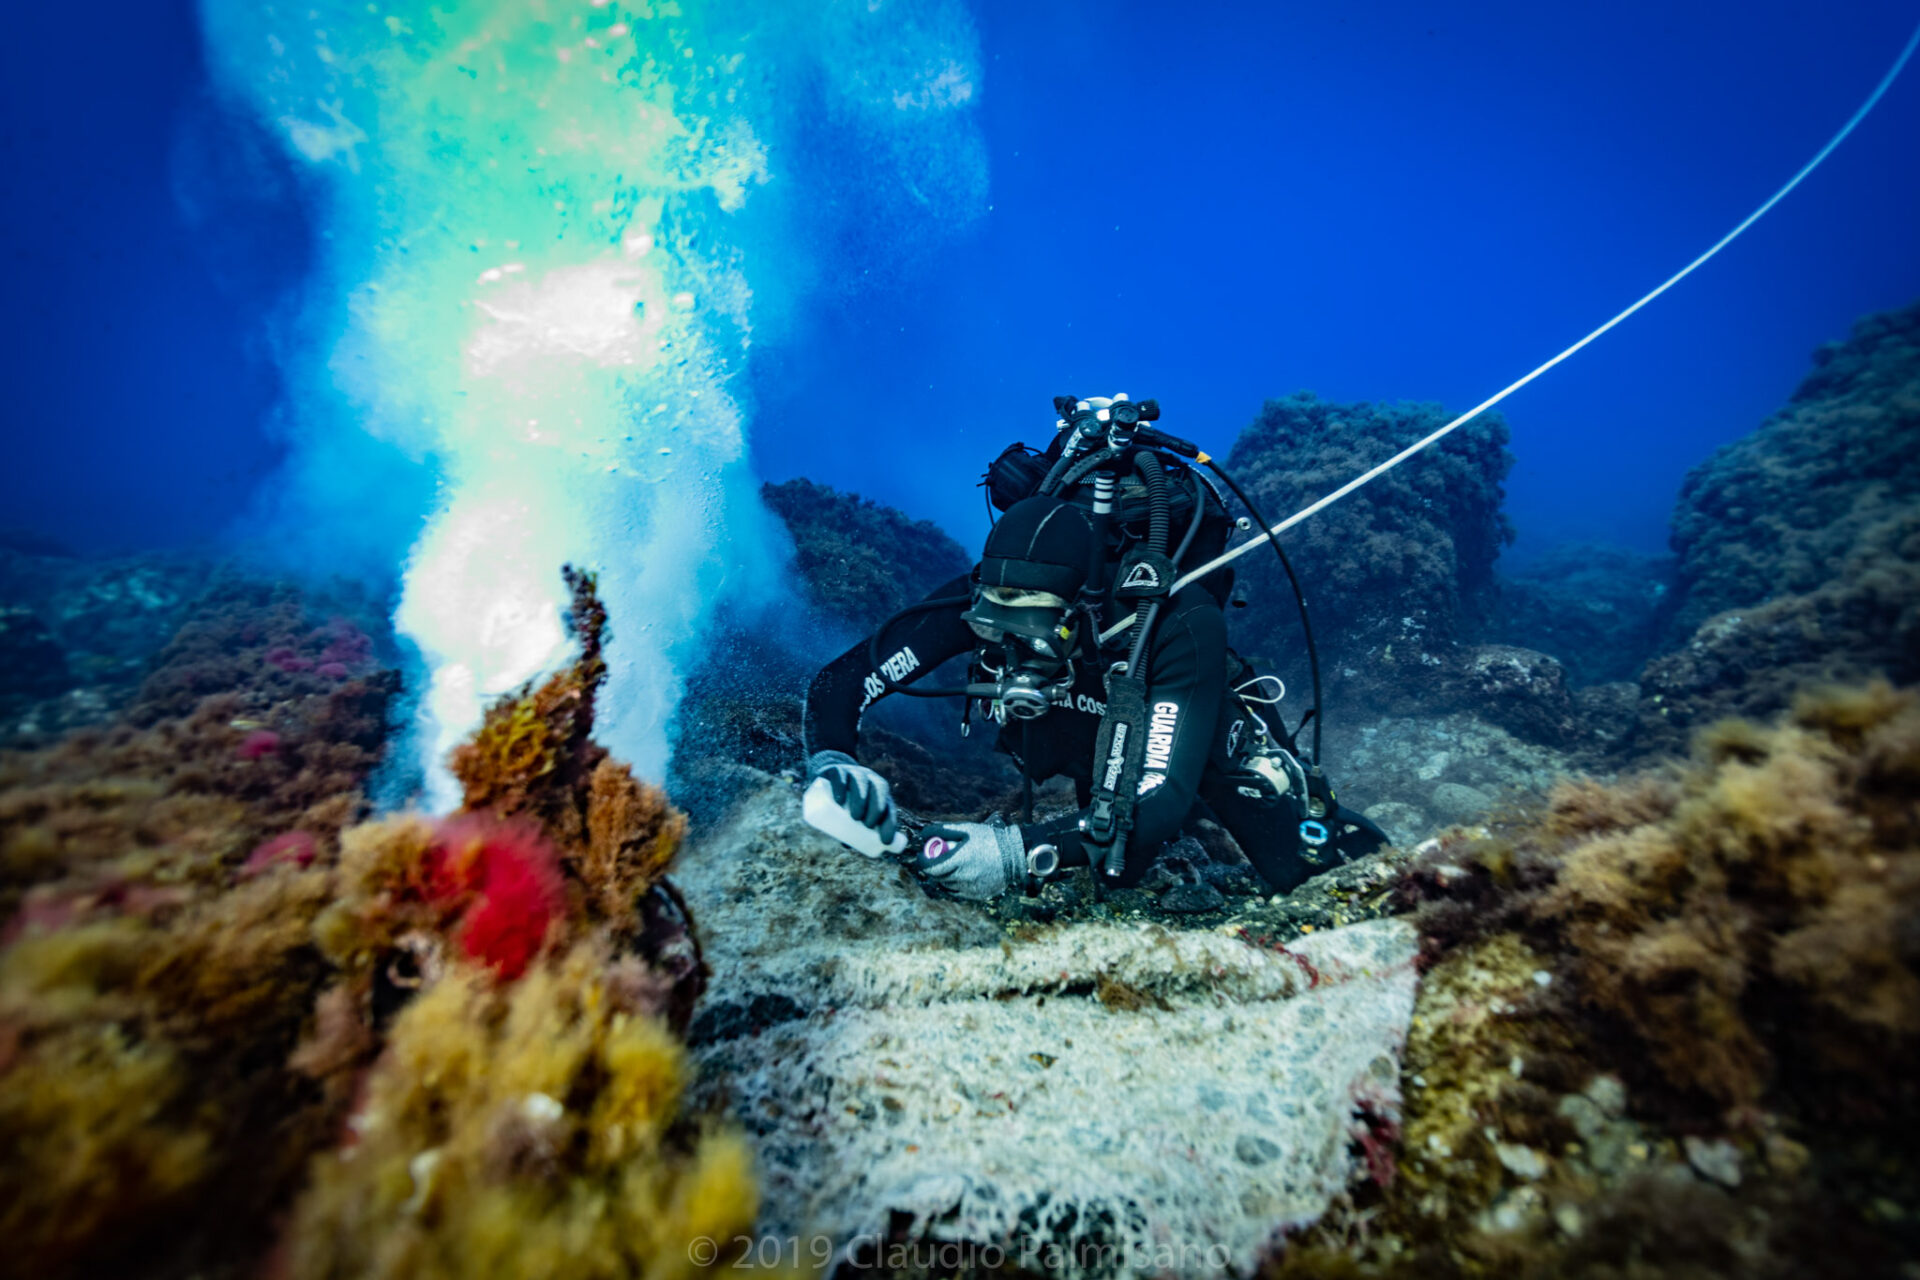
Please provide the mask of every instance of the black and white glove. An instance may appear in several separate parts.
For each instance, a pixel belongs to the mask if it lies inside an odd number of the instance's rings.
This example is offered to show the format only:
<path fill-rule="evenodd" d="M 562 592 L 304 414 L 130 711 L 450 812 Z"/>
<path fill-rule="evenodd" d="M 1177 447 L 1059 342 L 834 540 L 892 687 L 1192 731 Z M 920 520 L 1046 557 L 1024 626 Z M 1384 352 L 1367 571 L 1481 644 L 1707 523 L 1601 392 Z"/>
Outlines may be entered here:
<path fill-rule="evenodd" d="M 1021 830 L 1016 826 L 962 823 L 928 825 L 920 834 L 924 842 L 919 856 L 910 865 L 933 889 L 962 899 L 984 900 L 996 897 L 1012 885 L 1027 883 L 1028 863 Z"/>
<path fill-rule="evenodd" d="M 810 755 L 807 762 L 809 782 L 821 777 L 827 780 L 832 800 L 856 822 L 876 832 L 882 845 L 893 842 L 899 828 L 898 815 L 890 794 L 889 784 L 880 774 L 860 764 L 847 754 L 839 751 L 823 750 Z"/>

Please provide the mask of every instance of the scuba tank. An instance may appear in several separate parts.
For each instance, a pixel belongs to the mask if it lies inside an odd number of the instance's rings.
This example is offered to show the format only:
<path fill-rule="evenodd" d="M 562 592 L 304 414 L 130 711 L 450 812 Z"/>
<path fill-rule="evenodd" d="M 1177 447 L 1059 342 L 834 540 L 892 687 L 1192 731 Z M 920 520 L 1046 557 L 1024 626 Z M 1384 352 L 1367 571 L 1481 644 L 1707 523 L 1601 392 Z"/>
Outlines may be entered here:
<path fill-rule="evenodd" d="M 1176 456 L 1141 449 L 1140 454 L 1161 465 L 1162 493 L 1137 464 L 1125 463 L 1114 473 L 1103 569 L 1110 590 L 1124 579 L 1120 567 L 1130 552 L 1148 545 L 1155 533 L 1155 500 L 1164 501 L 1162 524 L 1175 535 L 1189 527 L 1197 505 L 1203 514 L 1188 557 L 1195 564 L 1214 558 L 1226 548 L 1235 527 L 1219 491 L 1202 472 Z M 1067 466 L 1059 465 L 1074 436 L 1066 418 L 1060 418 L 1055 438 L 1044 452 L 1013 443 L 991 462 L 979 482 L 992 511 L 1004 512 L 1023 499 L 1049 492 L 1093 512 L 1098 500 L 1098 470 L 1072 466 L 1087 459 L 1084 452 L 1069 458 Z M 1212 574 L 1200 584 L 1224 604 L 1231 590 L 1232 573 Z M 1188 477 L 1198 477 L 1202 487 L 1197 495 Z M 1104 398 L 1078 403 L 1110 405 Z M 1069 400 L 1061 396 L 1055 406 Z"/>
<path fill-rule="evenodd" d="M 1086 623 L 1074 629 L 1077 658 L 1104 671 L 1107 697 L 1092 764 L 1092 793 L 1081 836 L 1094 868 L 1096 891 L 1104 878 L 1120 875 L 1142 781 L 1149 720 L 1146 702 L 1146 665 L 1155 624 L 1186 564 L 1214 560 L 1224 551 L 1235 527 L 1252 527 L 1231 517 L 1205 466 L 1253 513 L 1287 572 L 1300 607 L 1314 689 L 1312 765 L 1307 768 L 1292 752 L 1293 733 L 1247 762 L 1276 794 L 1301 794 L 1314 821 L 1302 824 L 1302 838 L 1311 846 L 1326 842 L 1320 816 L 1329 812 L 1334 797 L 1319 762 L 1319 674 L 1305 603 L 1284 551 L 1248 495 L 1197 445 L 1148 426 L 1161 416 L 1156 400 L 1131 401 L 1123 394 L 1110 398 L 1056 397 L 1056 436 L 1044 452 L 1013 444 L 992 461 L 981 481 L 989 506 L 1003 512 L 1033 495 L 1050 496 L 1086 508 L 1094 534 L 1082 590 L 1070 609 Z M 885 692 L 964 699 L 961 729 L 966 734 L 976 702 L 1003 727 L 1046 713 L 1072 681 L 1029 687 L 1014 670 L 984 665 L 979 650 L 965 686 L 948 689 L 912 688 L 888 678 L 879 666 L 880 641 L 890 626 L 912 612 L 959 603 L 944 599 L 910 606 L 881 626 L 868 645 Z M 1197 580 L 1224 607 L 1232 590 L 1233 572 L 1225 567 Z M 1114 615 L 1129 614 L 1107 627 L 1109 605 Z M 1031 816 L 1031 778 L 1027 778 L 1027 813 Z"/>

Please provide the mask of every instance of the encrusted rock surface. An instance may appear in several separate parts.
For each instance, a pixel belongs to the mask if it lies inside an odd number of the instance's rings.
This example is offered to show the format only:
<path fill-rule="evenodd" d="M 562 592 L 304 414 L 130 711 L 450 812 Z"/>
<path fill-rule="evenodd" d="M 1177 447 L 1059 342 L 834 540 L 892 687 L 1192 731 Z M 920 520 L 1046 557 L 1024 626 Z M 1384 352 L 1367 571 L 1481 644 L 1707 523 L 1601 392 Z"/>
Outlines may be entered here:
<path fill-rule="evenodd" d="M 1469 647 L 1459 652 L 1445 675 L 1448 703 L 1476 711 L 1481 717 L 1523 739 L 1564 749 L 1578 743 L 1585 735 L 1569 690 L 1564 667 L 1549 654 L 1514 646 L 1489 644 Z"/>
<path fill-rule="evenodd" d="M 203 592 L 216 566 L 210 560 L 160 554 L 93 559 L 31 554 L 0 548 L 0 601 L 29 609 L 47 625 L 55 640 L 77 657 L 84 674 L 98 674 L 118 666 L 138 668 L 173 636 L 189 605 Z"/>
<path fill-rule="evenodd" d="M 135 691 L 153 656 L 170 640 L 216 570 L 210 561 L 165 554 L 88 559 L 0 546 L 0 747 L 29 746 L 47 741 L 71 729 L 106 721 Z"/>
<path fill-rule="evenodd" d="M 1816 351 L 1813 369 L 1786 406 L 1747 436 L 1723 448 L 1689 474 L 1674 509 L 1672 542 L 1678 554 L 1677 587 L 1662 653 L 1645 666 L 1636 725 L 1618 741 L 1622 757 L 1654 757 L 1683 750 L 1690 731 L 1727 716 L 1766 717 L 1785 709 L 1797 691 L 1810 686 L 1853 683 L 1878 675 L 1902 685 L 1920 679 L 1920 454 L 1912 447 L 1920 420 L 1920 304 L 1861 319 L 1848 340 Z"/>
<path fill-rule="evenodd" d="M 1846 341 L 1827 344 L 1813 354 L 1813 367 L 1785 406 L 1750 434 L 1723 447 L 1689 473 L 1674 508 L 1672 543 L 1678 555 L 1678 588 L 1666 648 L 1677 648 L 1714 616 L 1782 597 L 1815 593 L 1841 585 L 1884 595 L 1892 584 L 1876 580 L 1913 561 L 1912 523 L 1920 498 L 1920 452 L 1912 448 L 1920 422 L 1920 302 L 1860 319 Z M 1826 637 L 1829 645 L 1877 639 L 1880 627 L 1834 630 Z M 1854 568 L 1846 565 L 1871 546 L 1874 563 Z"/>
<path fill-rule="evenodd" d="M 1675 564 L 1670 556 L 1649 556 L 1613 546 L 1563 543 L 1512 565 L 1504 556 L 1498 570 L 1499 605 L 1487 638 L 1552 654 L 1564 664 L 1570 684 L 1578 687 L 1607 682 L 1632 680 L 1655 649 L 1672 592 Z"/>
<path fill-rule="evenodd" d="M 1473 714 L 1463 712 L 1437 717 L 1390 717 L 1330 723 L 1326 743 L 1328 766 L 1343 804 L 1354 806 L 1382 825 L 1399 844 L 1408 848 L 1447 825 L 1475 820 L 1498 803 L 1542 790 L 1577 766 L 1576 754 L 1525 740 Z"/>
<path fill-rule="evenodd" d="M 23 607 L 0 605 L 0 708 L 61 694 L 72 682 L 65 655 L 46 626 L 33 612 Z"/>
<path fill-rule="evenodd" d="M 1454 642 L 1475 638 L 1496 596 L 1492 564 L 1513 533 L 1501 510 L 1504 479 L 1512 464 L 1507 426 L 1499 414 L 1488 412 L 1427 450 L 1416 465 L 1393 470 L 1287 534 L 1287 552 L 1309 594 L 1330 704 L 1380 712 L 1405 705 L 1380 673 L 1420 677 L 1420 654 L 1443 654 Z M 1305 392 L 1267 402 L 1233 444 L 1225 465 L 1270 519 L 1298 510 L 1442 424 L 1452 415 L 1435 404 L 1337 403 Z M 1268 552 L 1244 556 L 1235 567 L 1248 607 L 1229 618 L 1235 648 L 1300 689 L 1307 685 L 1295 600 L 1275 556 Z"/>
<path fill-rule="evenodd" d="M 1324 931 L 1297 925 L 1284 945 L 1240 923 L 1186 930 L 1118 911 L 1049 926 L 1004 923 L 978 906 L 929 898 L 902 868 L 855 855 L 804 826 L 793 789 L 772 780 L 685 852 L 676 877 L 701 927 L 714 977 L 692 1031 L 710 1104 L 729 1108 L 754 1135 L 764 1183 L 763 1231 L 828 1233 L 845 1248 L 864 1238 L 960 1241 L 1000 1249 L 1010 1264 L 1069 1274 L 1216 1274 L 1249 1268 L 1279 1231 L 1311 1221 L 1369 1168 L 1362 1154 L 1373 1133 L 1398 1123 L 1399 1057 L 1414 999 L 1414 934 L 1401 922 L 1381 919 Z M 1368 867 L 1342 868 L 1357 883 Z"/>

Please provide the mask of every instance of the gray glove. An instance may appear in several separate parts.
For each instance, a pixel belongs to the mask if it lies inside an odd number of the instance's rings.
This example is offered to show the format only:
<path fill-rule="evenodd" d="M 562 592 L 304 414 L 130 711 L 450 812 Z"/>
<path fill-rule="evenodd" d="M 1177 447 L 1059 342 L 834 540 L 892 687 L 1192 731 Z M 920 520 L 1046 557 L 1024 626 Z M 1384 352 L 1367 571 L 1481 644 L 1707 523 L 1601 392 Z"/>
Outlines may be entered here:
<path fill-rule="evenodd" d="M 883 844 L 892 842 L 898 830 L 898 815 L 890 795 L 890 787 L 884 777 L 860 764 L 844 752 L 821 750 L 810 756 L 807 763 L 809 781 L 823 777 L 827 779 L 833 800 L 857 822 L 876 831 Z"/>
<path fill-rule="evenodd" d="M 924 842 L 920 855 L 909 864 L 934 889 L 961 898 L 983 901 L 999 895 L 1012 885 L 1025 883 L 1028 869 L 1022 834 L 1017 826 L 962 823 L 929 825 L 920 834 Z"/>

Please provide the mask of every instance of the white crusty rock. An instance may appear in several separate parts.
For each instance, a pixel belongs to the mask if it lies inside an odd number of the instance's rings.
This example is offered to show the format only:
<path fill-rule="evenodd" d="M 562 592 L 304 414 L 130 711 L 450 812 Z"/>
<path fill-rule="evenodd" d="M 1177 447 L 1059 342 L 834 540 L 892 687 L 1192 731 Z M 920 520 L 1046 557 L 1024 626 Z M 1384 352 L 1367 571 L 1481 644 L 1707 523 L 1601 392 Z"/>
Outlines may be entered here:
<path fill-rule="evenodd" d="M 1248 1268 L 1281 1232 L 1315 1220 L 1367 1166 L 1358 1154 L 1367 1127 L 1398 1123 L 1399 1062 L 1414 995 L 1415 934 L 1402 921 L 1382 920 L 1316 933 L 1277 953 L 1226 934 L 1115 922 L 1078 923 L 1011 937 L 975 906 L 931 899 L 894 863 L 864 859 L 805 827 L 793 789 L 770 783 L 685 851 L 676 878 L 691 905 L 714 977 L 692 1030 L 705 1091 L 731 1108 L 755 1140 L 763 1186 L 763 1233 L 827 1233 L 844 1248 L 905 1218 L 915 1239 L 968 1242 L 1005 1251 L 1009 1264 L 1054 1274 L 1216 1274 Z"/>

